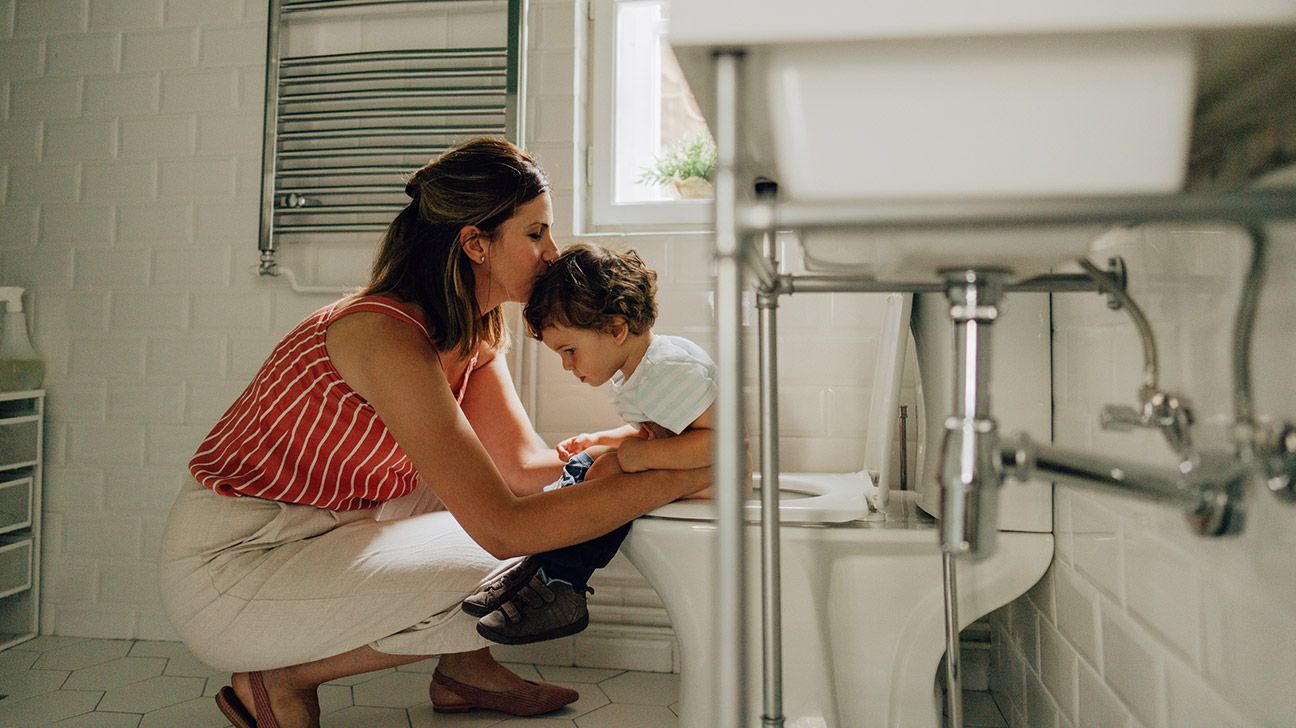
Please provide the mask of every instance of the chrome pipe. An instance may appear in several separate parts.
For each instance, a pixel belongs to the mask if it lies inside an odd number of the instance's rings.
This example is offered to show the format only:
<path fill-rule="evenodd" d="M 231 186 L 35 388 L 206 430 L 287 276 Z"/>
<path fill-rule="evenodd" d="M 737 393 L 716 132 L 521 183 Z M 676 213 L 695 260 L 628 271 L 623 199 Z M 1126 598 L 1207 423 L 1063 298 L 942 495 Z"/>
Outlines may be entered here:
<path fill-rule="evenodd" d="M 331 65 L 356 63 L 401 62 L 413 60 L 443 60 L 469 58 L 473 59 L 488 58 L 504 59 L 507 55 L 507 49 L 502 47 L 483 47 L 479 48 L 435 49 L 395 49 L 285 57 L 281 59 L 281 68 L 292 68 L 316 65 Z"/>
<path fill-rule="evenodd" d="M 1234 412 L 1234 421 L 1238 425 L 1254 428 L 1255 424 L 1254 406 L 1252 400 L 1250 362 L 1251 344 L 1260 293 L 1264 284 L 1266 268 L 1267 237 L 1263 229 L 1258 226 L 1253 226 L 1248 229 L 1252 244 L 1250 263 L 1243 283 L 1241 295 L 1234 323 L 1232 361 Z"/>
<path fill-rule="evenodd" d="M 415 4 L 444 2 L 448 0 L 286 0 L 284 10 L 286 12 L 295 12 L 376 6 L 399 4 Z"/>
<path fill-rule="evenodd" d="M 908 417 L 906 404 L 899 407 L 899 420 L 898 424 L 899 432 L 899 474 L 898 478 L 900 490 L 909 490 L 907 466 L 908 461 L 907 454 L 907 421 Z"/>
<path fill-rule="evenodd" d="M 278 215 L 326 215 L 382 213 L 387 214 L 398 212 L 406 207 L 406 204 L 398 203 L 388 204 L 348 204 L 326 205 L 313 205 L 302 207 L 288 207 L 276 208 L 274 212 Z"/>
<path fill-rule="evenodd" d="M 445 150 L 445 146 L 409 145 L 388 145 L 380 147 L 357 148 L 349 147 L 311 148 L 284 150 L 277 151 L 277 155 L 281 158 L 304 159 L 322 159 L 356 157 L 379 157 L 413 155 L 417 155 L 426 159 L 436 155 Z"/>
<path fill-rule="evenodd" d="M 279 108 L 278 68 L 281 55 L 280 42 L 280 25 L 283 0 L 270 0 L 268 9 L 266 42 L 267 52 L 265 76 L 261 177 L 258 247 L 261 252 L 260 275 L 272 275 L 275 268 L 274 217 L 275 174 L 277 147 L 275 136 L 277 128 L 277 115 Z"/>
<path fill-rule="evenodd" d="M 1245 523 L 1244 498 L 1245 485 L 1249 472 L 1247 464 L 1227 455 L 1204 453 L 1181 463 L 1177 469 L 1158 467 L 1070 450 L 1034 441 L 1024 435 L 1019 435 L 1012 440 L 1002 443 L 997 454 L 1005 475 L 1023 481 L 1036 477 L 1175 506 L 1185 513 L 1190 526 L 1200 535 L 1219 536 L 1239 533 Z"/>
<path fill-rule="evenodd" d="M 502 105 L 486 106 L 461 106 L 421 107 L 378 107 L 337 110 L 290 112 L 280 114 L 280 120 L 285 123 L 331 121 L 362 119 L 387 119 L 404 117 L 445 116 L 456 116 L 476 114 L 485 115 L 503 114 L 505 111 Z"/>
<path fill-rule="evenodd" d="M 1140 337 L 1144 361 L 1142 391 L 1149 393 L 1158 389 L 1158 374 L 1159 368 L 1156 344 L 1151 326 L 1146 317 L 1124 288 L 1116 283 L 1112 275 L 1100 269 L 1085 257 L 1077 261 L 1089 277 L 1097 283 L 1103 293 L 1112 296 L 1129 315 L 1133 321 Z"/>
<path fill-rule="evenodd" d="M 777 284 L 774 289 L 783 294 L 839 292 L 887 292 L 930 293 L 946 291 L 946 283 L 937 281 L 883 281 L 868 277 L 828 274 L 782 274 L 777 277 Z M 1096 292 L 1100 290 L 1098 284 L 1086 274 L 1048 274 L 1003 284 L 1004 291 L 1037 292 Z M 757 271 L 758 279 L 762 272 Z"/>
<path fill-rule="evenodd" d="M 529 13 L 529 0 L 508 0 L 508 25 L 506 54 L 505 99 L 504 106 L 506 111 L 504 136 L 519 147 L 526 149 L 527 100 L 526 96 L 528 68 L 527 21 Z"/>
<path fill-rule="evenodd" d="M 384 231 L 388 227 L 390 220 L 381 222 L 361 223 L 341 223 L 291 224 L 281 224 L 276 227 L 276 233 L 277 237 L 296 234 L 319 233 L 363 233 Z"/>
<path fill-rule="evenodd" d="M 403 165 L 354 165 L 348 166 L 317 167 L 294 169 L 282 169 L 278 171 L 278 178 L 283 179 L 342 177 L 381 176 L 388 178 L 394 175 L 402 177 L 414 171 L 414 167 Z"/>
<path fill-rule="evenodd" d="M 765 292 L 763 287 L 757 295 L 759 356 L 759 399 L 761 430 L 761 504 L 763 679 L 762 728 L 780 728 L 784 725 L 783 704 L 780 527 L 780 488 L 777 337 L 778 293 Z M 777 250 L 774 230 L 769 230 L 762 237 L 759 260 L 764 263 L 762 269 L 772 273 L 778 269 Z"/>
<path fill-rule="evenodd" d="M 743 253 L 735 216 L 738 200 L 737 171 L 740 52 L 717 52 L 714 57 L 716 103 L 715 130 L 717 164 L 714 177 L 715 201 L 716 308 L 718 387 L 714 474 L 717 512 L 718 558 L 715 568 L 719 625 L 714 636 L 717 658 L 717 694 L 713 697 L 717 710 L 717 728 L 746 728 L 746 568 L 743 509 L 746 476 L 742 380 L 743 376 L 742 315 Z"/>
<path fill-rule="evenodd" d="M 505 85 L 493 86 L 392 88 L 359 89 L 343 91 L 337 91 L 281 93 L 280 97 L 284 105 L 300 103 L 323 103 L 375 99 L 388 100 L 396 98 L 426 98 L 480 96 L 497 96 L 506 94 Z"/>
<path fill-rule="evenodd" d="M 404 196 L 403 186 L 399 184 L 388 184 L 382 185 L 372 184 L 370 185 L 326 185 L 298 186 L 288 187 L 282 186 L 278 188 L 276 198 L 287 194 L 306 195 L 349 195 L 372 194 L 387 194 Z M 307 206 L 312 203 L 308 201 L 306 205 L 289 205 L 290 207 Z"/>
<path fill-rule="evenodd" d="M 393 138 L 428 135 L 480 135 L 505 132 L 503 126 L 446 126 L 412 125 L 407 126 L 361 127 L 291 131 L 281 131 L 279 137 L 282 142 L 289 143 L 307 141 L 359 138 Z M 495 113 L 504 114 L 501 109 Z"/>
<path fill-rule="evenodd" d="M 993 550 L 997 528 L 997 497 L 1002 471 L 996 449 L 997 425 L 990 413 L 990 329 L 997 316 L 1005 270 L 960 270 L 946 272 L 946 292 L 954 325 L 956 363 L 955 368 L 954 413 L 946 419 L 940 454 L 939 479 L 941 520 L 940 533 L 942 552 L 986 556 Z"/>
<path fill-rule="evenodd" d="M 483 67 L 479 68 L 364 70 L 348 72 L 329 72 L 313 74 L 297 74 L 290 76 L 282 76 L 279 80 L 280 86 L 308 85 L 332 83 L 363 82 L 397 80 L 445 78 L 506 77 L 507 69 L 500 67 Z"/>
<path fill-rule="evenodd" d="M 945 551 L 942 555 L 942 566 L 945 624 L 946 658 L 945 665 L 946 691 L 945 702 L 949 728 L 963 728 L 961 685 L 961 660 L 958 619 L 956 564 L 955 554 Z"/>
<path fill-rule="evenodd" d="M 758 202 L 741 205 L 737 214 L 740 229 L 758 231 L 771 227 L 778 229 L 925 229 L 1014 228 L 1051 225 L 1127 224 L 1164 221 L 1232 221 L 1241 223 L 1296 218 L 1296 191 L 1289 189 L 1270 189 L 1239 192 L 1216 192 L 1076 198 L 1048 198 L 898 201 L 863 204 L 855 202 L 829 203 L 781 203 L 776 206 Z"/>

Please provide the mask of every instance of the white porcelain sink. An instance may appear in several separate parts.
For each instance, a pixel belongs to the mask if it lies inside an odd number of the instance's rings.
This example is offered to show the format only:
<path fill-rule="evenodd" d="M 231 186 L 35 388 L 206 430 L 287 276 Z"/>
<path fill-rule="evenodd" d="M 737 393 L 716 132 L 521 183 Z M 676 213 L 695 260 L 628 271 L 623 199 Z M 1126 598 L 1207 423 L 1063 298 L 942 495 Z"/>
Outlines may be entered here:
<path fill-rule="evenodd" d="M 779 181 L 781 200 L 797 201 L 973 199 L 1173 192 L 1183 187 L 1198 80 L 1198 48 L 1203 37 L 1228 36 L 1247 44 L 1248 35 L 1296 25 L 1296 0 L 1086 0 L 1079 2 L 928 0 L 818 0 L 776 1 L 688 0 L 672 4 L 670 41 L 705 114 L 715 118 L 711 53 L 718 48 L 743 48 L 742 152 L 752 171 Z M 823 266 L 900 276 L 935 265 L 999 265 L 1036 270 L 1085 254 L 1095 229 L 940 235 L 817 236 L 806 241 L 807 257 Z"/>

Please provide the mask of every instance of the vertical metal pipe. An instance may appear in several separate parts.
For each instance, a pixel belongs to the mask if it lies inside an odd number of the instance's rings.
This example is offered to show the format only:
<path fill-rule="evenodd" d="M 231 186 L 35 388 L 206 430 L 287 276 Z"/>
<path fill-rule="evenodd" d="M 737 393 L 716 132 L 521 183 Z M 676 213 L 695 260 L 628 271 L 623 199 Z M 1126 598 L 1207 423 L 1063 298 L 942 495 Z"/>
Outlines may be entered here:
<path fill-rule="evenodd" d="M 526 148 L 526 87 L 527 55 L 526 31 L 529 0 L 508 0 L 508 28 L 505 97 L 505 133 L 507 138 L 518 146 Z"/>
<path fill-rule="evenodd" d="M 901 405 L 899 409 L 899 490 L 908 490 L 907 455 L 907 406 Z"/>
<path fill-rule="evenodd" d="M 259 272 L 263 275 L 275 275 L 275 249 L 273 237 L 274 196 L 276 179 L 276 145 L 279 98 L 280 30 L 282 0 L 271 0 L 268 8 L 266 37 L 267 49 L 265 75 L 261 185 L 261 197 L 258 246 L 261 253 L 261 262 Z"/>
<path fill-rule="evenodd" d="M 742 359 L 742 244 L 736 227 L 739 73 L 741 51 L 717 51 L 714 57 L 716 89 L 716 124 L 717 166 L 715 174 L 715 254 L 717 267 L 716 304 L 718 387 L 714 469 L 717 510 L 718 561 L 715 565 L 719 626 L 714 635 L 717 659 L 717 728 L 747 728 L 747 711 L 745 675 L 746 638 L 744 521 L 743 516 L 746 470 L 742 385 L 744 369 Z"/>
<path fill-rule="evenodd" d="M 945 673 L 946 681 L 946 710 L 948 722 L 944 724 L 951 728 L 963 728 L 961 689 L 961 667 L 959 641 L 956 556 L 948 551 L 942 553 L 942 563 L 944 595 L 946 651 Z"/>
<path fill-rule="evenodd" d="M 764 679 L 762 724 L 764 728 L 781 728 L 784 723 L 782 696 L 780 516 L 779 447 L 777 337 L 778 293 L 763 290 L 758 293 L 759 387 L 759 400 L 761 424 L 761 491 L 763 674 Z M 777 271 L 778 264 L 774 229 L 769 229 L 762 236 L 761 255 Z"/>

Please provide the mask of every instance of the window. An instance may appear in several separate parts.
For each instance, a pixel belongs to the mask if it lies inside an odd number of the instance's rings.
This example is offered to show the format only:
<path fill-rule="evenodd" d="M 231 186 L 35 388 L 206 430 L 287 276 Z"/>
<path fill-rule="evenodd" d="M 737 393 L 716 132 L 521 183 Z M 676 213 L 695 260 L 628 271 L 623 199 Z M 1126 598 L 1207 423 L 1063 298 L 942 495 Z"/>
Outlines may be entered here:
<path fill-rule="evenodd" d="M 589 97 L 586 179 L 586 227 L 592 232 L 648 230 L 702 230 L 710 227 L 711 209 L 709 185 L 695 181 L 681 185 L 646 175 L 659 159 L 680 157 L 688 151 L 714 159 L 714 144 L 667 41 L 668 2 L 664 0 L 591 0 L 592 16 L 590 54 L 592 87 Z"/>

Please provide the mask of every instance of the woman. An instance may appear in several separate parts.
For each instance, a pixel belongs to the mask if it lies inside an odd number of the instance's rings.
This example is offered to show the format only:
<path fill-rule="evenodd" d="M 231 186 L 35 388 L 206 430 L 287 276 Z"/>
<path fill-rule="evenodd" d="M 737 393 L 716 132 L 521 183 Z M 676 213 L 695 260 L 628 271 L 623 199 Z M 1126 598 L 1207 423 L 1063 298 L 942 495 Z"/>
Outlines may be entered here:
<path fill-rule="evenodd" d="M 547 180 L 532 157 L 504 141 L 479 139 L 455 147 L 415 173 L 405 189 L 412 199 L 385 233 L 368 287 L 311 315 L 279 343 L 250 385 L 212 430 L 189 465 L 196 482 L 181 493 L 171 513 L 161 555 L 161 586 L 169 617 L 195 656 L 234 673 L 216 701 L 235 726 L 317 726 L 317 685 L 338 678 L 442 655 L 429 690 L 436 711 L 459 712 L 479 707 L 526 715 L 555 710 L 578 696 L 563 687 L 526 682 L 496 663 L 458 603 L 500 566 L 497 560 L 584 542 L 709 483 L 706 469 L 622 474 L 591 481 L 588 487 L 539 492 L 561 473 L 561 462 L 529 426 L 500 353 L 507 339 L 500 304 L 526 301 L 536 276 L 556 257 Z"/>

